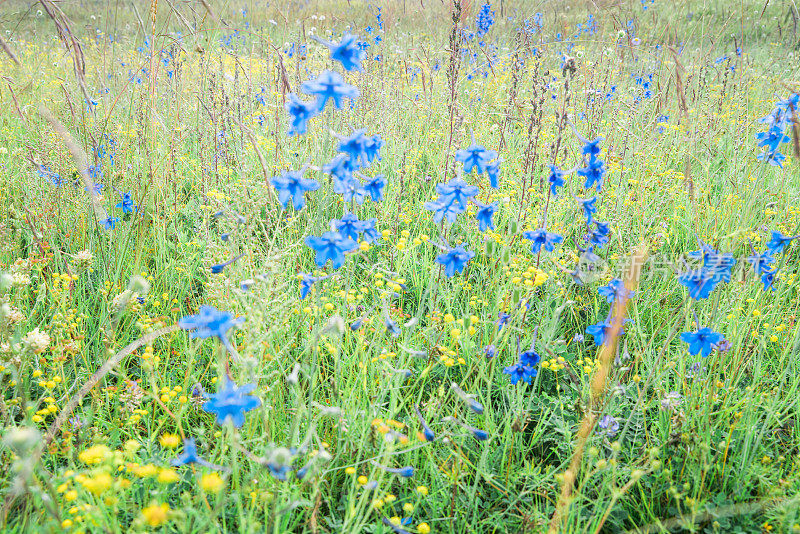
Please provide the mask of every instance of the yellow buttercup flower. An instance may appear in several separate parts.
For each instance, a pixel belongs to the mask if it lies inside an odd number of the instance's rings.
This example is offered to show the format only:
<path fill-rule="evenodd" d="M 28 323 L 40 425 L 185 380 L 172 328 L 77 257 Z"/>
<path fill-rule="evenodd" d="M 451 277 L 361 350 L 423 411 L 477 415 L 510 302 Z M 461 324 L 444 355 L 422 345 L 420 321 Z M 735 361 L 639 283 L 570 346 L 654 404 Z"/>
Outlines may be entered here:
<path fill-rule="evenodd" d="M 142 517 L 147 524 L 152 527 L 156 527 L 160 526 L 166 522 L 168 513 L 170 509 L 169 505 L 165 503 L 160 504 L 153 502 L 147 508 L 142 509 L 141 514 Z"/>

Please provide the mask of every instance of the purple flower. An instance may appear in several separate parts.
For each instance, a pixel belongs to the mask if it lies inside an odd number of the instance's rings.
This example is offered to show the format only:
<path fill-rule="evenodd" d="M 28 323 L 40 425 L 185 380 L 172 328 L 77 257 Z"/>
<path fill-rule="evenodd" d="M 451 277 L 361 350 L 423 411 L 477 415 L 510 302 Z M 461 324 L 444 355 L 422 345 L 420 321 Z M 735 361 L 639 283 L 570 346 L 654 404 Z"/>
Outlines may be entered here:
<path fill-rule="evenodd" d="M 613 417 L 609 415 L 605 415 L 598 423 L 597 426 L 602 429 L 605 430 L 606 434 L 609 438 L 613 438 L 619 430 L 620 425 L 618 421 Z"/>

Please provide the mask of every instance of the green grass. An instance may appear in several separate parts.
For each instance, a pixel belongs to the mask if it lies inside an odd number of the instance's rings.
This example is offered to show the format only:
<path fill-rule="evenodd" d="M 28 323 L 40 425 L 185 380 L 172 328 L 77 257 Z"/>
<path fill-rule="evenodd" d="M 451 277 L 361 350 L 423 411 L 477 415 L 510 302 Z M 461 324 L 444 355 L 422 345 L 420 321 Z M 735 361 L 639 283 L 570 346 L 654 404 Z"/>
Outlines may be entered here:
<path fill-rule="evenodd" d="M 284 79 L 292 91 L 327 67 L 342 72 L 308 34 L 377 28 L 376 8 L 360 1 L 301 3 L 280 9 L 248 3 L 213 3 L 213 17 L 201 5 L 159 2 L 154 23 L 147 5 L 93 3 L 63 7 L 85 56 L 87 94 L 98 102 L 88 111 L 68 54 L 40 5 L 11 1 L 0 17 L 0 29 L 20 64 L 0 55 L 4 84 L 0 98 L 0 274 L 7 271 L 0 288 L 0 419 L 3 429 L 0 524 L 6 532 L 390 532 L 382 518 L 409 518 L 408 532 L 547 532 L 575 449 L 583 452 L 572 494 L 554 531 L 792 532 L 800 530 L 800 444 L 797 243 L 776 259 L 775 291 L 766 291 L 744 258 L 764 248 L 772 230 L 800 234 L 798 159 L 786 143 L 783 169 L 758 162 L 755 136 L 776 101 L 798 90 L 797 44 L 788 4 L 708 2 L 588 3 L 565 8 L 506 1 L 482 47 L 470 39 L 458 75 L 451 149 L 448 76 L 449 5 L 406 1 L 382 6 L 382 42 L 369 47 L 364 72 L 345 75 L 361 93 L 354 105 L 313 118 L 306 137 L 288 137 L 282 90 Z M 580 136 L 601 138 L 607 173 L 595 218 L 613 225 L 595 272 L 580 286 L 571 277 L 587 229 L 574 197 L 591 197 L 573 172 L 557 197 L 548 199 L 545 164 L 553 161 L 551 144 L 560 138 L 557 162 L 565 170 L 581 165 L 581 142 L 569 126 L 559 131 L 557 115 L 565 105 L 563 52 L 577 59 L 566 109 Z M 436 197 L 436 185 L 453 177 L 453 152 L 470 144 L 474 138 L 503 157 L 499 188 L 491 188 L 487 176 L 467 175 L 482 202 L 498 202 L 494 231 L 479 232 L 471 210 L 442 227 L 422 205 Z M 361 172 L 388 180 L 383 202 L 344 203 L 321 170 L 353 127 L 383 136 L 382 158 Z M 647 253 L 625 325 L 600 394 L 590 386 L 604 354 L 585 330 L 611 313 L 597 289 L 625 273 L 634 250 Z M 317 270 L 305 237 L 324 233 L 346 210 L 377 221 L 378 241 L 351 254 L 340 270 Z M 698 302 L 677 281 L 699 240 L 738 258 L 732 279 Z M 237 384 L 252 383 L 261 402 L 240 429 L 218 425 L 192 389 L 216 393 L 228 367 Z M 245 319 L 230 336 L 239 356 L 230 356 L 214 339 L 198 340 L 174 328 L 150 341 L 141 340 L 207 304 Z M 38 109 L 49 108 L 102 172 L 102 208 L 120 220 L 112 231 L 98 224 L 85 188 L 70 185 L 79 172 L 62 136 Z M 299 212 L 281 209 L 267 178 L 305 165 L 322 186 Z M 690 355 L 678 334 L 694 329 L 697 320 L 725 336 L 732 348 L 703 358 Z M 533 342 L 544 363 L 532 383 L 512 385 L 504 372 Z M 447 279 L 435 260 L 444 241 L 476 252 L 463 273 Z M 553 252 L 532 253 L 521 232 L 541 227 L 547 204 L 547 229 L 565 237 Z M 530 37 L 515 73 L 512 67 L 519 23 L 543 12 L 543 29 Z M 170 466 L 184 437 L 196 439 L 199 454 L 216 467 Z M 594 424 L 585 447 L 578 446 L 581 422 L 616 417 L 620 431 L 611 438 Z M 298 449 L 286 482 L 270 473 L 284 449 Z M 133 342 L 139 345 L 81 395 L 100 367 Z M 326 277 L 301 301 L 297 274 L 303 272 Z M 67 182 L 58 188 L 37 173 L 35 163 L 48 166 Z M 122 215 L 118 192 L 131 192 L 139 213 Z M 474 414 L 451 388 L 453 382 L 485 408 Z M 598 29 L 564 42 L 592 13 Z M 415 468 L 409 480 L 386 472 L 375 465 Z M 416 406 L 437 437 L 423 442 Z M 488 432 L 480 442 L 448 416 Z M 208 268 L 241 253 L 243 257 L 216 275 Z M 114 162 L 92 155 L 115 140 Z M 28 333 L 36 328 L 50 338 L 41 351 Z M 307 56 L 288 52 L 290 43 L 306 44 Z M 473 29 L 479 2 L 462 19 Z M 387 318 L 401 326 L 398 338 L 386 331 Z M 671 391 L 681 396 L 675 408 L 663 407 Z M 686 110 L 675 87 L 680 70 Z M 300 481 L 295 472 L 308 463 L 310 473 Z M 61 414 L 80 418 L 57 426 Z M 498 313 L 511 315 L 498 331 Z"/>

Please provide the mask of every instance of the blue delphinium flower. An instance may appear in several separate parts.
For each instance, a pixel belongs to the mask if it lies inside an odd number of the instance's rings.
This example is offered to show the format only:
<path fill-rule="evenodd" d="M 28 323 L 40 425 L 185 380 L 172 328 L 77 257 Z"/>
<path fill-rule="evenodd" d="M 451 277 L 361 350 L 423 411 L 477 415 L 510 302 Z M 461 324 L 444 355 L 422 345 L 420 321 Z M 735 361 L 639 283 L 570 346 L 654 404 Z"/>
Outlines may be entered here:
<path fill-rule="evenodd" d="M 613 279 L 609 284 L 598 289 L 599 294 L 605 297 L 608 303 L 614 303 L 617 299 L 624 300 L 632 296 L 634 293 L 628 290 L 620 279 Z"/>
<path fill-rule="evenodd" d="M 362 241 L 369 243 L 373 243 L 378 239 L 378 235 L 376 227 L 377 218 L 371 218 L 361 222 L 361 237 Z"/>
<path fill-rule="evenodd" d="M 607 341 L 608 337 L 611 333 L 612 324 L 610 318 L 607 319 L 598 323 L 588 326 L 585 333 L 594 337 L 594 341 L 597 346 L 602 346 Z M 624 331 L 621 326 L 619 334 L 623 336 Z"/>
<path fill-rule="evenodd" d="M 370 139 L 365 134 L 367 129 L 354 130 L 352 134 L 346 137 L 341 136 L 337 136 L 340 140 L 338 151 L 348 155 L 352 164 L 359 164 L 366 167 L 370 163 L 369 154 L 367 147 Z"/>
<path fill-rule="evenodd" d="M 537 373 L 537 370 L 524 365 L 520 362 L 514 364 L 503 369 L 503 373 L 508 375 L 511 385 L 517 384 L 521 380 L 530 384 Z"/>
<path fill-rule="evenodd" d="M 776 166 L 782 169 L 782 165 L 785 160 L 785 155 L 777 151 L 773 151 L 769 152 L 764 152 L 757 155 L 757 161 L 766 161 L 769 165 Z"/>
<path fill-rule="evenodd" d="M 606 222 L 594 221 L 595 228 L 590 230 L 590 242 L 598 248 L 608 243 L 610 236 L 610 222 Z"/>
<path fill-rule="evenodd" d="M 586 181 L 585 180 L 584 188 L 588 189 L 593 186 L 595 186 L 598 193 L 602 188 L 603 178 L 606 172 L 603 161 L 596 159 L 590 159 L 588 165 L 584 168 L 577 170 L 577 174 L 584 177 Z"/>
<path fill-rule="evenodd" d="M 498 314 L 498 319 L 497 323 L 498 331 L 501 331 L 503 327 L 511 316 L 512 315 L 502 311 L 501 310 Z"/>
<path fill-rule="evenodd" d="M 200 307 L 198 314 L 186 316 L 180 319 L 178 323 L 179 327 L 185 330 L 190 330 L 190 337 L 205 339 L 211 337 L 217 337 L 224 346 L 233 353 L 232 347 L 227 337 L 227 331 L 233 327 L 242 324 L 245 318 L 234 318 L 233 314 L 220 311 L 211 306 L 204 305 Z"/>
<path fill-rule="evenodd" d="M 338 109 L 342 109 L 343 105 L 343 98 L 346 97 L 354 101 L 358 98 L 359 93 L 355 86 L 347 84 L 339 73 L 325 69 L 316 79 L 305 82 L 301 85 L 301 90 L 307 94 L 316 96 L 317 102 L 317 108 L 320 113 L 329 100 L 333 100 L 334 106 Z"/>
<path fill-rule="evenodd" d="M 397 475 L 404 478 L 412 478 L 415 469 L 411 466 L 407 466 L 399 468 L 392 468 L 379 464 L 378 462 L 372 461 L 373 464 L 377 467 L 388 473 Z"/>
<path fill-rule="evenodd" d="M 226 376 L 224 382 L 222 389 L 215 394 L 211 395 L 207 395 L 208 400 L 202 406 L 205 411 L 217 415 L 217 424 L 221 425 L 230 420 L 235 428 L 240 428 L 244 425 L 245 413 L 257 407 L 261 404 L 261 400 L 257 397 L 248 394 L 255 389 L 256 384 L 246 384 L 238 388 L 235 383 Z"/>
<path fill-rule="evenodd" d="M 465 211 L 458 203 L 451 201 L 443 202 L 439 200 L 435 201 L 428 201 L 423 206 L 426 210 L 433 211 L 434 213 L 433 219 L 435 223 L 440 223 L 444 217 L 448 222 L 453 223 L 457 218 L 457 216 Z"/>
<path fill-rule="evenodd" d="M 597 138 L 593 140 L 585 140 L 584 146 L 582 149 L 582 154 L 587 157 L 590 161 L 597 159 L 599 155 L 601 150 L 599 146 L 600 142 L 602 142 L 604 138 Z"/>
<path fill-rule="evenodd" d="M 441 254 L 436 257 L 436 262 L 444 266 L 445 275 L 449 278 L 453 276 L 457 272 L 462 273 L 467 262 L 474 257 L 475 253 L 465 249 L 463 245 L 459 245 L 453 248 L 450 248 L 448 252 Z"/>
<path fill-rule="evenodd" d="M 281 481 L 286 481 L 288 475 L 292 469 L 292 465 L 296 451 L 294 448 L 290 449 L 283 447 L 278 447 L 272 451 L 267 459 L 266 464 L 272 476 Z"/>
<path fill-rule="evenodd" d="M 285 171 L 279 176 L 274 176 L 269 180 L 277 192 L 279 201 L 285 209 L 288 205 L 290 197 L 295 210 L 300 210 L 306 205 L 305 192 L 319 190 L 320 184 L 316 180 L 305 178 L 302 176 L 306 169 L 302 169 L 298 171 Z"/>
<path fill-rule="evenodd" d="M 196 463 L 203 465 L 207 465 L 207 462 L 200 457 L 197 451 L 196 444 L 194 439 L 184 439 L 183 444 L 183 452 L 175 459 L 171 461 L 171 465 L 177 467 L 182 465 L 186 465 Z"/>
<path fill-rule="evenodd" d="M 695 332 L 685 332 L 680 335 L 681 340 L 690 345 L 688 349 L 691 355 L 696 355 L 701 353 L 703 357 L 707 357 L 711 352 L 716 344 L 720 342 L 724 339 L 723 335 L 715 332 L 708 327 L 704 327 Z"/>
<path fill-rule="evenodd" d="M 358 36 L 347 33 L 343 36 L 342 40 L 338 43 L 326 41 L 314 35 L 310 37 L 330 49 L 330 56 L 332 60 L 340 62 L 343 68 L 347 71 L 362 71 L 361 63 L 364 59 L 365 55 L 365 51 L 359 46 Z"/>
<path fill-rule="evenodd" d="M 473 199 L 473 203 L 479 208 L 475 215 L 475 217 L 479 224 L 479 231 L 483 232 L 489 229 L 494 229 L 495 227 L 492 218 L 498 207 L 498 203 L 496 202 L 489 204 L 483 204 Z"/>
<path fill-rule="evenodd" d="M 550 168 L 550 173 L 548 176 L 547 180 L 550 184 L 550 194 L 553 196 L 557 196 L 557 187 L 563 187 L 565 183 L 564 176 L 568 173 L 551 164 L 546 165 Z"/>
<path fill-rule="evenodd" d="M 419 406 L 415 406 L 415 411 L 419 421 L 423 429 L 422 433 L 426 441 L 432 442 L 435 438 L 435 434 L 429 427 L 423 417 L 418 407 Z"/>
<path fill-rule="evenodd" d="M 462 210 L 465 210 L 470 199 L 477 195 L 479 191 L 478 187 L 469 184 L 460 178 L 454 178 L 443 184 L 438 184 L 435 189 L 439 195 L 439 202 L 456 202 Z"/>
<path fill-rule="evenodd" d="M 708 275 L 723 281 L 730 282 L 732 274 L 732 268 L 736 265 L 736 260 L 732 253 L 721 253 L 715 250 L 707 244 L 701 242 L 701 250 L 689 252 L 688 256 L 696 260 L 702 259 L 703 263 L 703 268 Z"/>
<path fill-rule="evenodd" d="M 540 362 L 540 357 L 533 346 L 528 350 L 520 353 L 517 363 L 513 365 L 504 368 L 503 373 L 509 375 L 510 384 L 515 384 L 520 380 L 530 384 L 533 378 L 537 376 L 538 372 L 538 366 Z"/>
<path fill-rule="evenodd" d="M 605 431 L 607 437 L 612 438 L 616 435 L 619 430 L 620 425 L 618 421 L 613 417 L 609 415 L 604 415 L 597 424 L 599 428 Z"/>
<path fill-rule="evenodd" d="M 118 222 L 119 222 L 119 218 L 117 217 L 108 217 L 108 218 L 100 222 L 106 230 L 113 230 Z"/>
<path fill-rule="evenodd" d="M 770 241 L 766 244 L 767 250 L 770 254 L 775 255 L 780 254 L 791 241 L 800 237 L 800 235 L 794 236 L 786 236 L 778 231 L 772 231 L 771 237 Z"/>
<path fill-rule="evenodd" d="M 770 290 L 775 291 L 774 283 L 775 275 L 777 272 L 777 270 L 764 270 L 761 275 L 761 281 L 763 285 L 763 290 L 772 289 Z"/>
<path fill-rule="evenodd" d="M 754 252 L 751 256 L 745 258 L 748 263 L 751 263 L 756 274 L 760 275 L 764 272 L 769 270 L 774 258 L 770 251 L 767 250 L 760 254 Z"/>
<path fill-rule="evenodd" d="M 222 272 L 228 266 L 232 264 L 242 258 L 245 254 L 241 254 L 236 256 L 225 262 L 217 264 L 210 266 L 210 271 L 214 274 L 218 274 Z"/>
<path fill-rule="evenodd" d="M 678 278 L 680 284 L 684 285 L 688 289 L 690 297 L 696 300 L 706 299 L 717 285 L 722 282 L 721 278 L 714 276 L 714 274 L 705 268 L 691 270 L 681 274 Z"/>
<path fill-rule="evenodd" d="M 486 165 L 486 173 L 490 180 L 490 185 L 494 188 L 498 188 L 499 184 L 499 180 L 500 166 L 502 162 L 502 158 L 497 158 Z"/>
<path fill-rule="evenodd" d="M 358 168 L 357 163 L 352 160 L 348 154 L 337 154 L 331 161 L 323 166 L 323 172 L 330 175 L 334 180 L 343 181 L 352 177 L 352 172 Z"/>
<path fill-rule="evenodd" d="M 327 231 L 321 236 L 307 236 L 305 240 L 306 245 L 313 249 L 316 252 L 315 261 L 318 267 L 322 267 L 330 260 L 334 269 L 339 269 L 343 264 L 345 260 L 345 253 L 350 252 L 356 249 L 358 245 L 354 240 L 344 237 L 338 232 Z"/>
<path fill-rule="evenodd" d="M 359 235 L 364 227 L 364 223 L 357 218 L 353 213 L 346 213 L 342 218 L 331 221 L 335 229 L 338 230 L 341 235 L 358 242 Z"/>
<path fill-rule="evenodd" d="M 557 234 L 548 232 L 544 228 L 535 230 L 523 232 L 523 237 L 533 242 L 532 249 L 531 249 L 533 253 L 539 253 L 543 245 L 547 251 L 553 251 L 556 244 L 560 243 L 563 239 L 563 237 Z"/>
<path fill-rule="evenodd" d="M 497 152 L 492 150 L 488 150 L 481 145 L 476 144 L 473 139 L 473 144 L 464 149 L 458 150 L 455 155 L 455 160 L 464 164 L 464 174 L 469 174 L 474 168 L 480 174 L 486 172 L 488 163 L 497 157 Z"/>
<path fill-rule="evenodd" d="M 592 223 L 594 214 L 597 212 L 596 202 L 597 200 L 597 195 L 589 199 L 576 198 L 584 212 L 584 214 L 587 220 L 587 225 L 590 225 Z"/>
<path fill-rule="evenodd" d="M 368 179 L 357 193 L 356 196 L 356 201 L 360 204 L 362 204 L 365 198 L 369 197 L 374 202 L 379 202 L 383 200 L 383 190 L 386 186 L 387 182 L 381 174 Z"/>
<path fill-rule="evenodd" d="M 367 137 L 364 143 L 364 151 L 366 155 L 367 161 L 370 163 L 377 159 L 380 160 L 380 150 L 384 143 L 380 135 L 376 134 L 370 137 Z"/>
<path fill-rule="evenodd" d="M 758 146 L 767 148 L 767 152 L 776 152 L 780 144 L 790 141 L 790 136 L 785 135 L 783 128 L 777 125 L 771 127 L 768 131 L 756 134 L 755 138 L 759 141 Z"/>
<path fill-rule="evenodd" d="M 303 135 L 307 133 L 307 124 L 309 120 L 318 114 L 317 100 L 308 102 L 303 101 L 293 93 L 289 93 L 285 108 L 290 115 L 291 119 L 290 127 L 288 131 L 288 135 Z"/>
<path fill-rule="evenodd" d="M 300 279 L 300 297 L 302 301 L 307 297 L 315 283 L 325 279 L 329 277 L 315 277 L 308 273 L 299 273 Z"/>

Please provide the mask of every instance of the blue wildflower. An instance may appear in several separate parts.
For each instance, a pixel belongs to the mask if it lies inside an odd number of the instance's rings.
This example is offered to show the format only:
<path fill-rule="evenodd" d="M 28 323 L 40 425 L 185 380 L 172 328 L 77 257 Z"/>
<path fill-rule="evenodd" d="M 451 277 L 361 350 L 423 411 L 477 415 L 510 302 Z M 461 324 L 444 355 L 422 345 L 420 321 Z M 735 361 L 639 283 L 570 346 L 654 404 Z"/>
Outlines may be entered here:
<path fill-rule="evenodd" d="M 286 111 L 290 114 L 291 118 L 290 127 L 288 131 L 288 135 L 303 135 L 307 133 L 307 124 L 309 120 L 318 114 L 318 109 L 316 101 L 307 102 L 300 100 L 298 96 L 291 92 L 285 105 Z"/>
<path fill-rule="evenodd" d="M 764 270 L 761 276 L 761 281 L 763 285 L 763 290 L 771 289 L 773 292 L 775 289 L 774 285 L 775 275 L 778 270 Z"/>
<path fill-rule="evenodd" d="M 483 232 L 489 229 L 494 229 L 495 227 L 492 218 L 498 207 L 498 203 L 496 202 L 489 204 L 483 204 L 473 199 L 473 203 L 479 208 L 475 215 L 475 217 L 479 224 L 479 231 Z"/>
<path fill-rule="evenodd" d="M 113 230 L 115 227 L 117 222 L 119 222 L 119 218 L 117 217 L 108 217 L 108 218 L 100 222 L 106 230 Z"/>
<path fill-rule="evenodd" d="M 353 130 L 353 133 L 347 137 L 337 136 L 340 140 L 338 151 L 348 155 L 352 164 L 361 164 L 361 166 L 367 166 L 370 162 L 370 153 L 367 147 L 370 143 L 370 138 L 365 135 L 366 129 Z"/>
<path fill-rule="evenodd" d="M 550 194 L 553 196 L 557 196 L 557 188 L 564 186 L 565 182 L 563 177 L 568 173 L 551 164 L 546 165 L 550 168 L 550 173 L 547 180 L 550 184 Z"/>
<path fill-rule="evenodd" d="M 295 210 L 300 210 L 306 205 L 305 192 L 319 190 L 320 184 L 316 180 L 303 178 L 304 169 L 297 171 L 285 171 L 279 176 L 274 176 L 269 180 L 277 192 L 279 201 L 285 209 L 288 205 L 290 197 Z"/>
<path fill-rule="evenodd" d="M 203 465 L 207 465 L 207 462 L 200 457 L 197 451 L 196 444 L 194 439 L 184 439 L 183 444 L 183 452 L 175 459 L 171 461 L 171 465 L 176 467 L 189 464 L 197 463 Z"/>
<path fill-rule="evenodd" d="M 523 232 L 523 237 L 533 242 L 532 249 L 531 249 L 533 253 L 539 253 L 543 245 L 547 251 L 553 251 L 556 244 L 560 243 L 564 238 L 558 234 L 547 232 L 544 228 L 535 230 Z"/>
<path fill-rule="evenodd" d="M 123 213 L 127 214 L 135 211 L 136 207 L 133 202 L 132 197 L 130 192 L 126 192 L 121 195 L 121 201 L 114 207 L 122 209 Z"/>
<path fill-rule="evenodd" d="M 307 236 L 305 240 L 306 245 L 313 249 L 316 252 L 315 261 L 318 267 L 322 267 L 330 260 L 334 269 L 338 269 L 343 265 L 345 258 L 345 253 L 355 250 L 358 246 L 354 240 L 344 237 L 338 232 L 327 231 L 321 236 Z"/>
<path fill-rule="evenodd" d="M 220 311 L 211 306 L 204 305 L 200 307 L 198 314 L 186 316 L 180 319 L 178 323 L 179 327 L 185 330 L 190 330 L 190 337 L 205 339 L 211 337 L 217 337 L 229 351 L 234 352 L 234 351 L 227 337 L 227 331 L 233 327 L 242 324 L 245 318 L 234 318 L 233 314 Z"/>
<path fill-rule="evenodd" d="M 383 200 L 383 190 L 388 183 L 382 175 L 378 175 L 368 179 L 361 188 L 356 195 L 356 199 L 359 204 L 363 203 L 363 200 L 368 196 L 374 203 Z"/>
<path fill-rule="evenodd" d="M 335 229 L 338 230 L 341 235 L 352 240 L 357 241 L 361 232 L 364 228 L 364 223 L 357 218 L 353 213 L 346 213 L 342 218 L 331 221 Z"/>
<path fill-rule="evenodd" d="M 436 262 L 444 266 L 445 275 L 449 278 L 453 276 L 457 272 L 462 273 L 467 262 L 474 257 L 475 253 L 465 249 L 463 245 L 459 245 L 449 249 L 449 251 L 436 257 Z"/>
<path fill-rule="evenodd" d="M 613 279 L 609 284 L 598 289 L 599 294 L 605 297 L 608 303 L 613 303 L 619 299 L 623 301 L 631 297 L 634 294 L 626 288 L 621 279 Z"/>
<path fill-rule="evenodd" d="M 261 400 L 257 397 L 248 394 L 255 389 L 256 384 L 247 384 L 237 388 L 235 383 L 226 376 L 224 380 L 223 388 L 218 393 L 207 396 L 208 400 L 202 406 L 205 411 L 217 415 L 217 424 L 222 425 L 227 421 L 231 421 L 234 427 L 239 428 L 243 426 L 245 418 L 245 413 L 257 407 L 261 404 Z"/>
<path fill-rule="evenodd" d="M 415 411 L 419 421 L 423 429 L 423 435 L 426 441 L 434 441 L 435 435 L 433 431 L 429 427 L 423 417 L 418 407 L 419 406 L 415 406 Z"/>
<path fill-rule="evenodd" d="M 511 319 L 511 314 L 505 313 L 507 312 L 500 311 L 498 314 L 498 319 L 497 323 L 498 331 L 501 331 L 503 327 L 507 322 L 510 317 Z"/>
<path fill-rule="evenodd" d="M 455 202 L 463 210 L 465 210 L 470 199 L 477 195 L 479 191 L 478 187 L 470 185 L 461 178 L 454 178 L 443 184 L 437 184 L 436 189 L 437 193 L 440 195 L 438 201 L 444 203 Z"/>
<path fill-rule="evenodd" d="M 760 254 L 754 252 L 753 255 L 746 258 L 747 262 L 751 263 L 756 274 L 759 275 L 766 271 L 770 270 L 770 267 L 774 259 L 769 249 Z"/>
<path fill-rule="evenodd" d="M 595 228 L 590 231 L 590 242 L 597 247 L 601 247 L 610 241 L 610 222 L 606 222 L 594 221 Z"/>
<path fill-rule="evenodd" d="M 757 146 L 762 147 L 767 147 L 767 152 L 776 152 L 780 144 L 790 141 L 790 136 L 785 135 L 783 128 L 778 125 L 773 125 L 770 129 L 765 132 L 758 133 L 755 137 L 759 141 Z"/>
<path fill-rule="evenodd" d="M 210 266 L 210 271 L 214 274 L 218 274 L 222 272 L 224 268 L 230 265 L 244 256 L 244 254 L 241 254 L 225 262 L 218 264 Z"/>
<path fill-rule="evenodd" d="M 469 394 L 459 387 L 455 382 L 451 382 L 451 389 L 461 401 L 465 403 L 469 408 L 471 410 L 479 415 L 483 413 L 484 409 L 483 405 L 475 399 L 475 395 Z"/>
<path fill-rule="evenodd" d="M 362 71 L 361 63 L 364 59 L 365 55 L 365 51 L 359 46 L 358 36 L 347 33 L 343 36 L 342 40 L 338 43 L 326 41 L 314 35 L 310 37 L 330 49 L 330 56 L 332 60 L 340 62 L 346 71 Z"/>
<path fill-rule="evenodd" d="M 688 289 L 690 297 L 696 300 L 706 299 L 717 285 L 722 281 L 722 278 L 717 276 L 711 270 L 702 267 L 701 269 L 691 270 L 681 274 L 678 278 L 680 284 L 684 285 Z"/>
<path fill-rule="evenodd" d="M 502 158 L 497 158 L 486 165 L 485 169 L 486 173 L 490 180 L 490 185 L 494 188 L 498 188 L 499 184 L 499 180 L 500 166 L 502 162 Z"/>
<path fill-rule="evenodd" d="M 797 239 L 800 235 L 794 236 L 786 236 L 778 231 L 772 231 L 771 237 L 770 241 L 766 244 L 767 250 L 769 253 L 774 255 L 782 253 L 787 245 L 791 243 L 792 240 Z"/>
<path fill-rule="evenodd" d="M 503 369 L 503 373 L 508 375 L 511 384 L 515 385 L 521 380 L 529 384 L 538 372 L 537 369 L 529 367 L 520 362 L 514 364 Z"/>
<path fill-rule="evenodd" d="M 481 145 L 476 144 L 473 139 L 473 144 L 464 149 L 458 150 L 455 155 L 455 160 L 464 164 L 464 173 L 469 174 L 475 168 L 479 174 L 486 172 L 488 163 L 497 157 L 497 152 L 492 150 L 488 150 Z"/>
<path fill-rule="evenodd" d="M 766 161 L 769 165 L 776 166 L 782 169 L 782 165 L 785 160 L 785 155 L 777 151 L 773 151 L 769 152 L 764 152 L 757 155 L 757 161 Z"/>
<path fill-rule="evenodd" d="M 620 425 L 618 421 L 613 417 L 609 415 L 604 415 L 600 420 L 597 425 L 597 426 L 605 431 L 607 437 L 612 438 L 616 435 L 619 430 Z"/>
<path fill-rule="evenodd" d="M 587 220 L 587 225 L 590 225 L 592 223 L 594 214 L 597 212 L 596 202 L 598 197 L 596 196 L 589 199 L 576 198 L 584 212 L 584 214 Z"/>
<path fill-rule="evenodd" d="M 314 80 L 304 82 L 301 86 L 301 90 L 307 94 L 316 96 L 317 108 L 320 113 L 323 110 L 327 102 L 332 99 L 337 109 L 342 109 L 343 105 L 343 98 L 346 97 L 353 101 L 357 99 L 359 94 L 358 90 L 353 86 L 346 83 L 340 74 L 329 70 L 325 70 Z"/>
<path fill-rule="evenodd" d="M 610 318 L 606 319 L 606 320 L 590 326 L 586 328 L 586 334 L 594 336 L 594 341 L 597 346 L 602 346 L 606 342 L 608 337 L 611 333 L 612 324 Z M 621 335 L 625 333 L 622 326 L 619 333 Z"/>
<path fill-rule="evenodd" d="M 695 332 L 685 332 L 680 335 L 681 340 L 689 345 L 689 353 L 692 355 L 702 354 L 702 357 L 707 357 L 711 352 L 716 344 L 720 342 L 724 339 L 723 335 L 715 332 L 708 327 L 704 327 Z"/>
<path fill-rule="evenodd" d="M 440 200 L 426 202 L 423 206 L 426 210 L 434 212 L 433 220 L 437 223 L 441 222 L 443 218 L 446 218 L 448 222 L 453 223 L 459 214 L 465 211 L 459 204 L 453 201 L 443 202 Z"/>
<path fill-rule="evenodd" d="M 586 181 L 585 180 L 584 188 L 588 189 L 593 186 L 596 186 L 597 191 L 600 191 L 602 187 L 603 178 L 606 172 L 604 164 L 601 160 L 593 158 L 589 160 L 587 167 L 577 170 L 577 174 L 584 177 Z"/>

